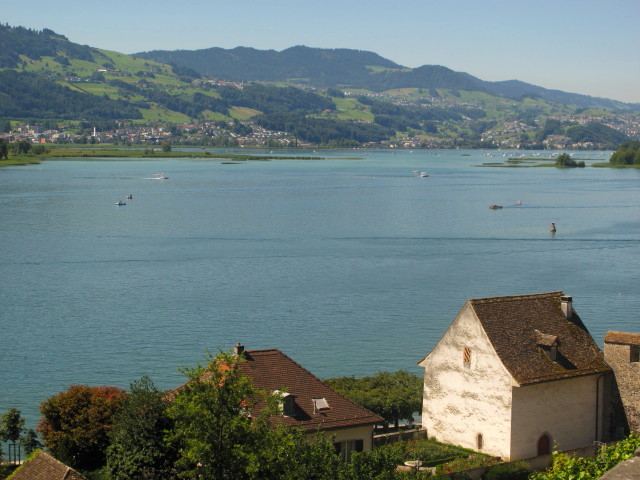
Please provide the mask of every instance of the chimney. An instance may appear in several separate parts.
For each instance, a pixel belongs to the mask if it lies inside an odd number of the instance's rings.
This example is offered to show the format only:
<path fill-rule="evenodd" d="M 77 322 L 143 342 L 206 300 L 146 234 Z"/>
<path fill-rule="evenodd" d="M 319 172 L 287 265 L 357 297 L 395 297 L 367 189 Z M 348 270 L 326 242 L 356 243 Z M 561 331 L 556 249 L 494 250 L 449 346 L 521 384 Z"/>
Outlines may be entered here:
<path fill-rule="evenodd" d="M 570 320 L 572 317 L 573 312 L 572 303 L 572 296 L 562 296 L 560 297 L 561 301 L 561 308 L 567 319 Z"/>
<path fill-rule="evenodd" d="M 245 348 L 241 343 L 237 343 L 233 348 L 233 351 L 234 355 L 242 355 L 244 352 L 244 348 Z"/>

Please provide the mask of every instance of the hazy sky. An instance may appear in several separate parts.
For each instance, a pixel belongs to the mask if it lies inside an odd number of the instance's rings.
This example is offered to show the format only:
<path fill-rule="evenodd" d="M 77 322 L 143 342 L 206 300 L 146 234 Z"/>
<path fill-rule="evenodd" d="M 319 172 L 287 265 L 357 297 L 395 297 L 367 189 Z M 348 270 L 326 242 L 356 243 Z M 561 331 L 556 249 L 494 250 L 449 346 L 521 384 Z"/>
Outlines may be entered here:
<path fill-rule="evenodd" d="M 213 47 L 232 48 L 238 46 L 280 50 L 297 45 L 326 48 L 347 48 L 373 51 L 403 66 L 440 65 L 490 81 L 517 79 L 547 88 L 640 103 L 640 0 L 294 0 L 246 1 L 192 0 L 111 0 L 100 2 L 81 0 L 32 0 L 25 3 L 2 0 L 0 22 L 37 29 L 49 28 L 68 37 L 73 42 L 126 53 L 154 50 L 199 49 Z"/>

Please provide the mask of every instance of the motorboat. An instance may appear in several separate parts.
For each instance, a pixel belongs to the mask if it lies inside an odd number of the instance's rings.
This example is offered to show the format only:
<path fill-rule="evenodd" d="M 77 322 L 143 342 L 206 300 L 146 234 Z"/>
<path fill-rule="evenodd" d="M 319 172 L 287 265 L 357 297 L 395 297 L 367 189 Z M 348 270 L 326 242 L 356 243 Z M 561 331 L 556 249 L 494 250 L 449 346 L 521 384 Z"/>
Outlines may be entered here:
<path fill-rule="evenodd" d="M 503 206 L 495 204 L 490 204 L 489 207 L 489 209 L 502 209 L 503 207 Z"/>
<path fill-rule="evenodd" d="M 133 195 L 131 194 L 129 194 L 125 196 L 125 199 L 132 199 L 133 197 Z"/>
<path fill-rule="evenodd" d="M 120 200 L 121 201 L 116 202 L 115 205 L 122 206 L 127 204 L 125 202 Z"/>
<path fill-rule="evenodd" d="M 153 177 L 153 179 L 162 180 L 170 178 L 162 173 L 158 173 Z"/>
<path fill-rule="evenodd" d="M 429 175 L 425 172 L 420 172 L 420 176 L 423 177 L 428 177 Z"/>

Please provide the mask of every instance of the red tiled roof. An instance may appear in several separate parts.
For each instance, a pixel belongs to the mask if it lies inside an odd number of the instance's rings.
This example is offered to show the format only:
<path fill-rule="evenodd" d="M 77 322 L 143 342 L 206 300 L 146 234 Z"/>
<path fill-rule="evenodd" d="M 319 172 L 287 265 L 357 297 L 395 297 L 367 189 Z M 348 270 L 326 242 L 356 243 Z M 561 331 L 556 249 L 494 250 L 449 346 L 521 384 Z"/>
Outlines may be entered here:
<path fill-rule="evenodd" d="M 640 346 L 640 333 L 633 333 L 614 331 L 608 331 L 604 338 L 604 342 L 609 343 L 625 344 L 628 345 Z"/>
<path fill-rule="evenodd" d="M 574 311 L 570 319 L 562 312 L 561 303 L 562 292 L 552 292 L 540 294 L 474 299 L 469 301 L 501 361 L 516 381 L 522 385 L 611 371 L 604 361 L 603 355 L 579 317 Z M 552 345 L 557 345 L 557 356 L 554 362 L 543 348 Z"/>
<path fill-rule="evenodd" d="M 285 390 L 289 394 L 295 397 L 295 416 L 290 416 L 281 415 L 272 417 L 273 422 L 301 427 L 306 431 L 311 431 L 371 425 L 383 422 L 384 419 L 346 398 L 334 390 L 278 349 L 244 351 L 245 362 L 240 363 L 241 372 L 252 379 L 254 387 L 269 392 L 277 390 Z M 314 404 L 313 399 L 324 398 L 328 404 L 329 408 L 314 412 Z"/>
<path fill-rule="evenodd" d="M 29 459 L 20 467 L 16 470 L 11 478 L 13 480 L 87 480 L 79 472 L 65 465 L 43 451 L 37 451 L 33 457 Z"/>

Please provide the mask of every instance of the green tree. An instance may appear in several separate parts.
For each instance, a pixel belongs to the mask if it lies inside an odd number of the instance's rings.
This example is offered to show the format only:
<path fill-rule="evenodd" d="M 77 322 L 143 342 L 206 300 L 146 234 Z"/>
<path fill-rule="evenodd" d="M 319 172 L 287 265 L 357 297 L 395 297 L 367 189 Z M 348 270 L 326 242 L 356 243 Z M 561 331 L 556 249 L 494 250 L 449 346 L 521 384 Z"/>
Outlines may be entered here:
<path fill-rule="evenodd" d="M 171 143 L 169 142 L 163 142 L 161 145 L 162 151 L 165 152 L 170 152 L 172 149 Z"/>
<path fill-rule="evenodd" d="M 119 412 L 126 395 L 125 391 L 117 387 L 109 386 L 90 387 L 85 385 L 72 385 L 69 389 L 49 398 L 42 403 L 40 409 L 42 416 L 37 428 L 46 448 L 57 458 L 75 468 L 85 470 L 94 470 L 104 465 L 106 448 L 109 444 L 108 433 L 113 423 L 115 415 Z"/>
<path fill-rule="evenodd" d="M 578 162 L 571 158 L 571 157 L 568 153 L 564 153 L 557 156 L 555 164 L 559 167 L 585 167 L 584 161 L 580 161 Z"/>
<path fill-rule="evenodd" d="M 0 440 L 17 444 L 24 430 L 25 419 L 21 417 L 21 411 L 14 408 L 9 408 L 0 418 Z"/>
<path fill-rule="evenodd" d="M 20 140 L 11 144 L 11 148 L 13 151 L 13 153 L 18 155 L 21 154 L 28 154 L 30 150 L 32 145 L 30 144 L 32 143 L 27 140 Z"/>
<path fill-rule="evenodd" d="M 21 415 L 20 410 L 13 408 L 9 408 L 5 413 L 0 416 L 0 441 L 10 443 L 15 448 L 21 446 L 25 447 L 25 453 L 28 454 L 40 446 L 36 434 L 34 430 L 24 428 L 25 420 Z M 12 459 L 17 461 L 18 452 L 10 450 L 10 453 L 14 453 L 17 457 Z M 0 456 L 3 454 L 0 448 Z"/>
<path fill-rule="evenodd" d="M 330 438 L 319 433 L 314 441 L 308 442 L 301 430 L 281 425 L 271 425 L 270 417 L 279 413 L 280 396 L 258 390 L 253 387 L 250 379 L 242 375 L 239 367 L 243 357 L 222 352 L 216 356 L 207 355 L 205 365 L 199 364 L 195 367 L 182 369 L 189 381 L 177 391 L 168 412 L 175 424 L 167 440 L 179 450 L 179 457 L 176 463 L 180 477 L 186 478 L 205 478 L 209 480 L 231 479 L 236 480 L 330 480 L 339 479 L 344 466 L 336 454 Z"/>
<path fill-rule="evenodd" d="M 405 370 L 400 370 L 396 372 L 378 372 L 372 377 L 365 377 L 358 379 L 354 377 L 341 377 L 325 380 L 330 385 L 348 398 L 383 417 L 387 422 L 392 423 L 397 427 L 400 419 L 409 419 L 415 412 L 420 412 L 422 405 L 422 380 L 419 376 L 412 374 Z"/>
<path fill-rule="evenodd" d="M 613 165 L 640 165 L 640 141 L 629 141 L 631 142 L 626 142 L 620 145 L 612 155 L 609 161 Z"/>
<path fill-rule="evenodd" d="M 192 368 L 186 368 L 182 370 L 188 379 L 187 383 L 178 391 L 168 413 L 175 423 L 175 429 L 169 440 L 179 447 L 180 455 L 177 464 L 184 477 L 191 478 L 199 477 L 215 480 L 246 478 L 254 454 L 260 431 L 263 431 L 264 417 L 255 422 L 248 416 L 248 411 L 260 398 L 259 392 L 252 387 L 250 379 L 241 375 L 239 368 L 241 358 L 227 353 L 221 353 L 215 357 L 207 356 L 207 366 L 199 364 Z"/>
<path fill-rule="evenodd" d="M 165 435 L 171 431 L 173 423 L 165 412 L 170 404 L 164 392 L 159 391 L 149 377 L 143 377 L 130 385 L 130 391 L 125 400 L 120 411 L 115 417 L 112 430 L 109 435 L 111 443 L 106 452 L 106 469 L 112 478 L 123 480 L 143 479 L 150 480 L 156 479 L 160 480 L 174 478 L 173 465 L 177 454 L 164 440 Z"/>
<path fill-rule="evenodd" d="M 9 150 L 7 141 L 3 139 L 0 139 L 0 160 L 4 159 L 8 159 L 8 154 Z"/>

